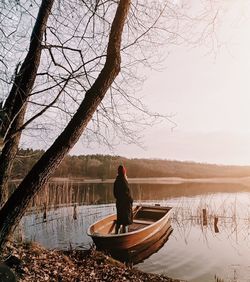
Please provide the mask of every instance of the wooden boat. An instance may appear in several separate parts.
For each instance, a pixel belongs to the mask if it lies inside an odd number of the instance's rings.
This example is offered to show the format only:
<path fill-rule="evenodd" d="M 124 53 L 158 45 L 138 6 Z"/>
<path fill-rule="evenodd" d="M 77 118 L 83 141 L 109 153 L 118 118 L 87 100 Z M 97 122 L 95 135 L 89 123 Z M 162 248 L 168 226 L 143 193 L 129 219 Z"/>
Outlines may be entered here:
<path fill-rule="evenodd" d="M 170 226 L 167 230 L 158 241 L 157 239 L 151 241 L 147 244 L 143 244 L 143 243 L 136 246 L 127 250 L 113 250 L 109 251 L 109 254 L 114 258 L 122 262 L 136 264 L 142 262 L 153 254 L 159 251 L 165 244 L 168 240 L 173 230 Z"/>
<path fill-rule="evenodd" d="M 116 214 L 111 215 L 104 218 L 98 221 L 89 227 L 87 234 L 92 237 L 93 240 L 98 249 L 110 251 L 116 251 L 129 250 L 135 248 L 139 250 L 140 248 L 142 249 L 146 246 L 154 243 L 164 236 L 165 233 L 171 228 L 170 223 L 170 217 L 171 207 L 165 207 L 157 205 L 154 206 L 146 205 L 135 206 L 134 212 L 133 223 L 129 227 L 129 232 L 120 234 L 115 234 Z"/>

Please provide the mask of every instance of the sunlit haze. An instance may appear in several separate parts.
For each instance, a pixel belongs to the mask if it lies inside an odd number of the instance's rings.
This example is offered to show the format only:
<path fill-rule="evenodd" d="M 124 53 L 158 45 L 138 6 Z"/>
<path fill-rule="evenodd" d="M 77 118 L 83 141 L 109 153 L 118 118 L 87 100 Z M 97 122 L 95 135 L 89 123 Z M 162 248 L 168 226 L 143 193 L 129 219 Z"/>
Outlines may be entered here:
<path fill-rule="evenodd" d="M 172 115 L 172 120 L 178 125 L 172 130 L 172 124 L 167 121 L 161 123 L 156 126 L 148 128 L 144 133 L 144 150 L 133 145 L 123 145 L 115 148 L 113 153 L 129 157 L 156 158 L 183 160 L 223 164 L 231 164 L 250 165 L 250 51 L 250 2 L 241 0 L 236 3 L 228 1 L 223 11 L 224 15 L 220 20 L 217 30 L 217 45 L 214 51 L 209 53 L 206 47 L 202 45 L 196 48 L 191 48 L 179 46 L 173 50 L 164 63 L 165 67 L 163 71 L 152 71 L 143 86 L 142 92 L 145 97 L 145 103 L 149 105 L 151 110 L 166 114 Z M 101 147 L 82 152 L 80 143 L 72 152 L 101 153 L 110 153 L 107 149 Z"/>

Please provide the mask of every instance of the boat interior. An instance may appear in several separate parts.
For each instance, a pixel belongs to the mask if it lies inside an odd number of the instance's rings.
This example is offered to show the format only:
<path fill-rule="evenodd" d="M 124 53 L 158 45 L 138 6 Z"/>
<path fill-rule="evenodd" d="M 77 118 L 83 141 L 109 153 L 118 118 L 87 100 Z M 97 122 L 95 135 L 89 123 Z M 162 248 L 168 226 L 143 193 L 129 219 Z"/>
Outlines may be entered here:
<path fill-rule="evenodd" d="M 170 207 L 152 206 L 136 206 L 133 211 L 133 222 L 129 227 L 129 232 L 132 232 L 143 228 L 154 223 L 155 222 L 159 220 L 168 213 L 171 208 Z M 93 233 L 106 235 L 111 234 L 115 234 L 115 232 L 116 216 L 114 215 L 112 216 L 104 219 L 100 221 L 96 224 L 91 227 L 91 232 Z"/>
<path fill-rule="evenodd" d="M 167 212 L 171 209 L 170 207 L 152 206 L 137 206 L 134 211 L 133 222 L 129 227 L 129 232 L 134 231 L 145 227 L 148 225 L 150 225 L 159 220 L 164 216 L 165 216 Z"/>

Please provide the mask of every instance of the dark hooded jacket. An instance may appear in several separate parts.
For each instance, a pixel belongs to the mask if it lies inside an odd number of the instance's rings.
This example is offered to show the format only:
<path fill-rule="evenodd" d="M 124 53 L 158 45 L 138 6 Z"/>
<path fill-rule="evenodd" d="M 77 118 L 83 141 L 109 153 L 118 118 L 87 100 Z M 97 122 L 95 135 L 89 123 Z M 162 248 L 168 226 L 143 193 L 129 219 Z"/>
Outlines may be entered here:
<path fill-rule="evenodd" d="M 128 225 L 132 224 L 133 215 L 132 212 L 132 206 L 133 200 L 131 196 L 129 188 L 128 183 L 124 175 L 120 174 L 119 173 L 114 183 L 114 188 L 113 193 L 114 191 L 114 197 L 116 198 L 117 218 L 117 224 Z"/>

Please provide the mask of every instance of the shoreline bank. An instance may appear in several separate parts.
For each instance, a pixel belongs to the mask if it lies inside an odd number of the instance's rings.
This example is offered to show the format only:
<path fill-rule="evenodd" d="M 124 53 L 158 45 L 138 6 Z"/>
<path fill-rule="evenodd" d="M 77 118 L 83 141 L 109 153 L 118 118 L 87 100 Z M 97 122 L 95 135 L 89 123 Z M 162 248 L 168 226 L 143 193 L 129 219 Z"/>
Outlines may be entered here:
<path fill-rule="evenodd" d="M 104 281 L 115 282 L 128 281 L 139 282 L 144 281 L 161 282 L 184 282 L 184 281 L 173 279 L 162 275 L 147 273 L 136 269 L 136 266 L 128 266 L 100 252 L 93 249 L 86 251 L 81 251 L 71 250 L 67 251 L 49 250 L 36 243 L 30 242 L 32 243 L 12 244 L 8 244 L 1 258 L 8 267 L 12 269 L 16 276 L 18 281 L 23 282 L 31 282 L 35 281 L 40 282 L 48 281 L 53 282 L 78 282 L 82 281 L 86 282 L 95 281 Z"/>

